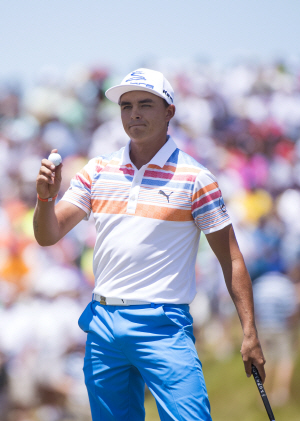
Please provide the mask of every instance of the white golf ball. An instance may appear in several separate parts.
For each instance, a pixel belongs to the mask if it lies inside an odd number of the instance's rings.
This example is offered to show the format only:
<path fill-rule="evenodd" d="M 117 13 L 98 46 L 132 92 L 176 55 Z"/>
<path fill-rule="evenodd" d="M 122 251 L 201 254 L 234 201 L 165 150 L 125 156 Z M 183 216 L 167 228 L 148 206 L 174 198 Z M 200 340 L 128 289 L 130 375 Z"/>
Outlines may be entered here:
<path fill-rule="evenodd" d="M 52 162 L 55 166 L 57 166 L 61 164 L 62 160 L 61 156 L 57 153 L 51 153 L 48 158 L 48 160 Z"/>

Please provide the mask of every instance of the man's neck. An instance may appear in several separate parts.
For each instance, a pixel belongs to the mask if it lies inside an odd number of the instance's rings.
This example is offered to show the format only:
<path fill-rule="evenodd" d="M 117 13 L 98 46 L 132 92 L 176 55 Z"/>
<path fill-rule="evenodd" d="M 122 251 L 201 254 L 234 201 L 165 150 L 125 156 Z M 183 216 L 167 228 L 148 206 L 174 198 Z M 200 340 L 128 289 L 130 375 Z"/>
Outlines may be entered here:
<path fill-rule="evenodd" d="M 165 141 L 161 140 L 160 142 L 154 143 L 150 142 L 146 144 L 133 141 L 131 141 L 130 146 L 130 158 L 132 162 L 138 170 L 144 165 L 148 164 L 151 160 L 158 152 L 168 140 L 168 136 L 166 136 Z"/>

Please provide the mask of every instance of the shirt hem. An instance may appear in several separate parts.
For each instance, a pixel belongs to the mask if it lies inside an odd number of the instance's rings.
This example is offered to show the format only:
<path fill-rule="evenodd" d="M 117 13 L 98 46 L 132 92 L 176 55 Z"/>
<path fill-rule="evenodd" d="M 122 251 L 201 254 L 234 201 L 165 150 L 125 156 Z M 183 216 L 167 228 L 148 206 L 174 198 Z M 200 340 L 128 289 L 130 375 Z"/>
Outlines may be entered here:
<path fill-rule="evenodd" d="M 60 200 L 68 202 L 76 206 L 81 209 L 86 213 L 86 217 L 83 219 L 87 220 L 89 219 L 91 212 L 92 211 L 84 206 L 85 205 L 80 204 L 74 200 L 72 200 L 64 197 Z"/>
<path fill-rule="evenodd" d="M 221 230 L 227 226 L 233 223 L 231 222 L 233 221 L 229 220 L 217 226 L 210 228 L 211 229 L 202 230 L 205 235 L 208 234 L 219 231 L 220 230 Z"/>

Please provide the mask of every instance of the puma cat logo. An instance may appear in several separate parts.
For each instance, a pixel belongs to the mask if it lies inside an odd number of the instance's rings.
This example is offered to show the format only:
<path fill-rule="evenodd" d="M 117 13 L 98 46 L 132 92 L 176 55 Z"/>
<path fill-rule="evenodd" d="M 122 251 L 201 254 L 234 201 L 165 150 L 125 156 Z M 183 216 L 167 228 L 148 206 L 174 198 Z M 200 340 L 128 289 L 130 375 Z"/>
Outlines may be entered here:
<path fill-rule="evenodd" d="M 169 204 L 169 199 L 170 195 L 174 192 L 171 192 L 168 196 L 164 191 L 160 190 L 159 191 L 158 193 L 164 195 L 167 199 Z"/>

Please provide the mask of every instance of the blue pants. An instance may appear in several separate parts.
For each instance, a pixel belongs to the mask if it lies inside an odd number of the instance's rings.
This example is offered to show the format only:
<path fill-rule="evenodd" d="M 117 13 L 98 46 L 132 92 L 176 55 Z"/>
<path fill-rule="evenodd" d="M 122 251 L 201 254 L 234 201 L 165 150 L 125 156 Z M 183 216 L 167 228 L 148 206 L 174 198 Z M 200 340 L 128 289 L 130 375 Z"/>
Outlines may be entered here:
<path fill-rule="evenodd" d="M 166 421 L 211 421 L 210 407 L 201 365 L 194 344 L 194 338 L 192 330 L 192 320 L 188 305 L 159 305 L 155 304 L 134 306 L 104 306 L 93 300 L 86 308 L 79 319 L 79 327 L 87 333 L 86 350 L 83 367 L 90 403 L 93 421 L 141 421 L 145 419 L 144 400 L 144 388 L 145 382 L 155 398 L 161 420 Z"/>

